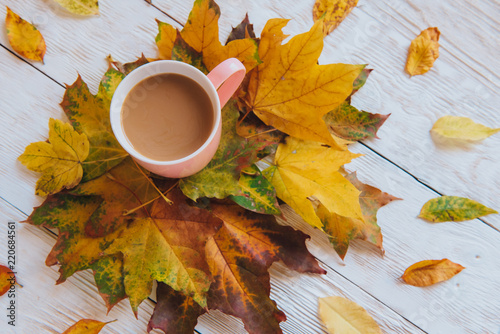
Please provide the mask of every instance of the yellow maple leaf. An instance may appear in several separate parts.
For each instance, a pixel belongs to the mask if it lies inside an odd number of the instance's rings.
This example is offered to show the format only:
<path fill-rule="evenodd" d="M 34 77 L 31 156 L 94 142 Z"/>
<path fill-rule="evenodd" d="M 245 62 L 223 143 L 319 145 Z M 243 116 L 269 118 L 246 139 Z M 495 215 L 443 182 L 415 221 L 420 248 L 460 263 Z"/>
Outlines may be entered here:
<path fill-rule="evenodd" d="M 292 137 L 288 137 L 285 144 L 280 144 L 276 153 L 274 165 L 266 169 L 263 173 L 271 182 L 276 190 L 277 196 L 293 208 L 307 223 L 322 230 L 323 224 L 317 215 L 314 206 L 309 198 L 313 197 L 323 204 L 328 211 L 336 213 L 342 216 L 355 218 L 363 220 L 359 199 L 359 191 L 346 179 L 338 171 L 340 167 L 361 155 L 324 146 L 319 143 L 311 141 L 303 141 Z"/>
<path fill-rule="evenodd" d="M 409 50 L 405 69 L 411 76 L 423 74 L 429 71 L 435 61 L 439 56 L 439 42 L 440 31 L 435 26 L 424 30 L 412 41 Z"/>
<path fill-rule="evenodd" d="M 181 32 L 181 35 L 185 42 L 198 52 L 202 53 L 203 57 L 203 62 L 209 71 L 226 59 L 234 57 L 240 60 L 245 65 L 247 72 L 260 63 L 257 52 L 257 42 L 253 39 L 249 38 L 231 41 L 227 45 L 223 46 L 219 39 L 219 31 L 218 22 L 220 15 L 220 10 L 218 5 L 212 0 L 196 0 L 187 22 Z"/>
<path fill-rule="evenodd" d="M 333 296 L 331 297 L 319 298 L 319 311 L 320 317 L 327 327 L 329 333 L 352 333 L 375 334 L 381 334 L 382 332 L 380 328 L 373 318 L 358 304 L 345 298 L 337 296 Z"/>
<path fill-rule="evenodd" d="M 56 193 L 60 191 L 64 188 L 71 188 L 77 185 L 81 180 L 83 173 L 82 163 L 87 157 L 89 153 L 89 142 L 86 135 L 77 133 L 72 126 L 59 120 L 55 120 L 51 118 L 49 121 L 49 142 L 39 142 L 33 143 L 27 146 L 23 154 L 18 159 L 29 169 L 43 174 L 36 184 L 36 195 L 43 196 Z"/>
<path fill-rule="evenodd" d="M 7 7 L 6 24 L 8 40 L 13 49 L 22 56 L 35 61 L 43 61 L 46 50 L 46 45 L 43 36 L 34 25 L 26 21 Z"/>
<path fill-rule="evenodd" d="M 332 64 L 319 66 L 317 62 L 323 47 L 322 21 L 318 20 L 313 26 L 310 31 L 293 37 L 289 42 L 283 45 L 281 43 L 287 36 L 283 34 L 281 30 L 288 21 L 283 19 L 273 19 L 268 21 L 261 35 L 261 41 L 259 47 L 259 56 L 263 63 L 252 71 L 248 87 L 247 102 L 254 112 L 263 122 L 297 138 L 322 142 L 340 148 L 345 148 L 348 142 L 331 135 L 323 119 L 324 115 L 342 103 L 351 94 L 353 87 L 353 83 L 363 69 L 365 65 Z"/>
<path fill-rule="evenodd" d="M 482 140 L 496 133 L 500 132 L 500 128 L 491 128 L 475 122 L 466 117 L 452 116 L 448 115 L 442 117 L 436 121 L 431 130 L 432 132 L 447 138 L 475 141 Z"/>
<path fill-rule="evenodd" d="M 328 35 L 330 33 L 339 25 L 358 3 L 358 0 L 316 0 L 313 9 L 313 18 L 315 21 L 323 17 L 323 29 L 324 35 Z"/>

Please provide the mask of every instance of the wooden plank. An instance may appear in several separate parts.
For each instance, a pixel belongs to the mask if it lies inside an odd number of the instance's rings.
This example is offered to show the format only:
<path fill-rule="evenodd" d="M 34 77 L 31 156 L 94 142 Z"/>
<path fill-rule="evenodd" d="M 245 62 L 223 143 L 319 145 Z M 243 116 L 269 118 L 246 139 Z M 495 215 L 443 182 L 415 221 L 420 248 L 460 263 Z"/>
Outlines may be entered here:
<path fill-rule="evenodd" d="M 123 0 L 118 3 L 110 1 L 100 2 L 100 15 L 92 17 L 82 17 L 71 14 L 51 0 L 39 1 L 30 0 L 12 3 L 8 4 L 10 8 L 25 19 L 34 23 L 42 33 L 46 41 L 47 49 L 44 64 L 33 61 L 33 65 L 60 83 L 72 84 L 79 73 L 88 84 L 92 92 L 96 91 L 102 75 L 107 69 L 106 57 L 110 54 L 117 60 L 125 62 L 134 61 L 143 53 L 148 57 L 156 57 L 157 53 L 154 39 L 158 31 L 155 17 L 174 23 L 163 14 L 149 5 L 145 1 L 137 0 Z M 6 35 L 3 31 L 0 35 L 0 44 L 10 48 Z M 0 16 L 5 17 L 6 2 L 1 0 Z"/>
<path fill-rule="evenodd" d="M 364 88 L 353 97 L 353 105 L 366 111 L 392 115 L 378 133 L 381 139 L 367 140 L 366 144 L 382 155 L 409 172 L 422 182 L 443 194 L 469 197 L 495 209 L 500 210 L 500 172 L 496 166 L 500 165 L 500 155 L 497 148 L 500 144 L 500 134 L 475 144 L 455 145 L 434 141 L 428 132 L 438 118 L 448 114 L 466 116 L 491 127 L 500 127 L 500 118 L 494 111 L 500 103 L 500 97 L 496 92 L 499 86 L 500 59 L 496 56 L 499 52 L 500 44 L 492 42 L 499 33 L 499 6 L 493 1 L 443 1 L 438 4 L 431 0 L 407 1 L 382 2 L 360 1 L 358 6 L 332 34 L 325 38 L 325 44 L 320 63 L 368 63 L 370 68 L 375 68 Z M 311 12 L 314 0 L 294 2 L 293 6 L 283 1 L 258 1 L 218 0 L 222 14 L 220 22 L 220 39 L 224 41 L 232 26 L 237 25 L 247 11 L 258 36 L 268 19 L 276 17 L 292 18 L 285 31 L 292 36 L 308 30 L 313 23 Z M 431 71 L 424 75 L 411 78 L 403 71 L 410 42 L 423 29 L 435 25 L 442 29 L 440 57 Z M 156 1 L 156 5 L 181 22 L 185 22 L 192 6 L 191 2 L 175 3 L 168 1 Z M 500 215 L 490 215 L 482 219 L 500 230 Z"/>

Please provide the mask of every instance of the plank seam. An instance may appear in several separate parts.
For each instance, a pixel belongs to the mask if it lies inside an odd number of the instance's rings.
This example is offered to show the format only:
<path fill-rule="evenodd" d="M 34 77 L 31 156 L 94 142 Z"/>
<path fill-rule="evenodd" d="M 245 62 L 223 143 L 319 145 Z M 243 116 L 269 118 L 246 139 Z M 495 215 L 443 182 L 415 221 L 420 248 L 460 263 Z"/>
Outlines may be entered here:
<path fill-rule="evenodd" d="M 56 80 L 40 69 L 33 65 L 33 64 L 22 57 L 18 55 L 18 54 L 11 50 L 7 47 L 0 43 L 0 47 L 2 47 L 3 48 L 14 56 L 30 66 L 57 84 L 63 88 L 65 88 L 65 86 L 60 83 Z"/>

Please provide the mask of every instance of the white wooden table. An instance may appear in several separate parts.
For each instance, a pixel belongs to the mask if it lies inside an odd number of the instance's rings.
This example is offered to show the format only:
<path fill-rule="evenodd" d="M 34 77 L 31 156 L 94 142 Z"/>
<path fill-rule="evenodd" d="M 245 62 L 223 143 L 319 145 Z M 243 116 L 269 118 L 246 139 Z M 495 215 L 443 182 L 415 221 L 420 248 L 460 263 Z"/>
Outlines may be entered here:
<path fill-rule="evenodd" d="M 392 0 L 386 1 L 360 0 L 358 6 L 326 40 L 320 63 L 366 63 L 375 70 L 362 90 L 355 95 L 352 105 L 371 112 L 392 115 L 378 133 L 380 138 L 353 145 L 350 150 L 366 155 L 347 166 L 349 170 L 357 170 L 359 179 L 405 200 L 393 202 L 379 211 L 378 220 L 384 235 L 385 257 L 362 242 L 353 242 L 344 262 L 339 259 L 323 234 L 310 228 L 286 207 L 287 224 L 301 228 L 313 237 L 307 246 L 329 273 L 323 276 L 298 274 L 277 263 L 271 268 L 272 297 L 289 318 L 282 325 L 284 334 L 326 333 L 318 317 L 316 298 L 333 295 L 345 296 L 363 306 L 374 318 L 385 333 L 500 333 L 500 214 L 460 223 L 431 224 L 416 218 L 421 207 L 428 200 L 441 194 L 469 197 L 500 211 L 500 136 L 496 135 L 476 144 L 453 146 L 434 143 L 429 133 L 434 121 L 446 114 L 467 116 L 486 125 L 500 127 L 500 57 L 500 3 L 496 0 Z M 150 57 L 156 57 L 154 38 L 157 33 L 156 18 L 179 27 L 187 18 L 193 2 L 180 0 L 153 0 L 155 8 L 143 0 L 100 1 L 101 16 L 88 18 L 75 17 L 61 9 L 51 0 L 0 0 L 0 18 L 5 17 L 6 5 L 26 19 L 36 24 L 45 37 L 48 46 L 44 64 L 27 62 L 12 54 L 3 26 L 0 36 L 0 263 L 7 263 L 7 222 L 23 220 L 43 200 L 33 194 L 38 175 L 25 169 L 16 159 L 29 143 L 47 139 L 49 117 L 66 119 L 59 105 L 64 92 L 64 83 L 72 84 L 79 72 L 94 93 L 107 66 L 105 58 L 108 54 L 121 61 L 133 61 L 142 53 Z M 106 316 L 105 306 L 98 294 L 90 272 L 77 273 L 62 285 L 56 286 L 57 267 L 45 267 L 44 260 L 56 238 L 50 231 L 17 223 L 17 273 L 23 288 L 17 288 L 17 316 L 15 329 L 7 325 L 6 310 L 9 298 L 0 298 L 0 333 L 59 333 L 81 318 L 118 321 L 107 326 L 101 333 L 143 333 L 154 306 L 154 300 L 147 300 L 140 306 L 139 319 L 135 319 L 127 301 L 122 301 Z M 218 0 L 222 13 L 220 22 L 221 40 L 225 40 L 231 28 L 239 23 L 247 11 L 258 35 L 268 19 L 276 17 L 292 18 L 285 32 L 293 35 L 308 30 L 312 23 L 311 9 L 315 0 Z M 432 70 L 424 75 L 410 78 L 403 70 L 410 41 L 428 26 L 438 26 L 441 32 L 440 56 Z M 420 260 L 448 258 L 466 267 L 465 271 L 446 282 L 423 289 L 406 285 L 399 278 L 406 267 Z M 203 334 L 245 333 L 241 321 L 217 312 L 201 317 L 196 330 Z"/>

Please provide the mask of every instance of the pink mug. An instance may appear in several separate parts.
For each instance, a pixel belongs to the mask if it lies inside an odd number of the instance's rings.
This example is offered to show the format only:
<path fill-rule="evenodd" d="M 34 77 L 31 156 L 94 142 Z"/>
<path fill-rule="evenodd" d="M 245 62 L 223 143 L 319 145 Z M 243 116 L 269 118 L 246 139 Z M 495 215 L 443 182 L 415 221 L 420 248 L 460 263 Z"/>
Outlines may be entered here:
<path fill-rule="evenodd" d="M 233 57 L 222 62 L 207 75 L 191 65 L 178 61 L 164 60 L 151 62 L 136 69 L 124 78 L 118 86 L 112 98 L 110 110 L 110 120 L 113 132 L 121 145 L 140 165 L 152 172 L 162 176 L 173 178 L 180 178 L 195 174 L 202 169 L 210 162 L 218 147 L 221 135 L 221 109 L 240 85 L 246 73 L 244 65 L 238 60 Z M 208 138 L 195 152 L 179 159 L 168 161 L 160 161 L 151 159 L 136 151 L 125 134 L 122 123 L 122 110 L 125 99 L 129 93 L 139 82 L 156 75 L 169 73 L 182 75 L 191 79 L 198 83 L 209 96 L 214 114 L 213 127 Z"/>

